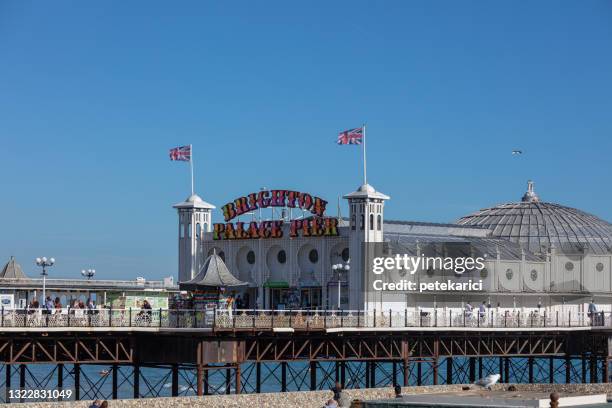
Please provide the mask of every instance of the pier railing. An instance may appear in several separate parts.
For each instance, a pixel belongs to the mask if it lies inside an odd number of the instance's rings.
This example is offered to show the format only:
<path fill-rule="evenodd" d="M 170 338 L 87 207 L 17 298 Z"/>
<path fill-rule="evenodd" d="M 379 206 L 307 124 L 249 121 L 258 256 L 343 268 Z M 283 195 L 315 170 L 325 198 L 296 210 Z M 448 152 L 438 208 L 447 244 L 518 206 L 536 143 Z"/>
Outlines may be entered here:
<path fill-rule="evenodd" d="M 115 309 L 59 309 L 48 312 L 40 309 L 12 309 L 2 308 L 0 312 L 0 328 L 84 328 L 88 327 L 129 328 L 164 328 L 193 329 L 204 328 L 224 330 L 270 330 L 274 329 L 319 330 L 342 328 L 527 328 L 583 327 L 596 326 L 612 327 L 612 313 L 608 312 L 589 313 L 583 312 L 546 311 L 542 312 L 500 311 L 489 310 L 485 313 L 440 309 L 426 311 L 412 310 L 373 310 L 369 311 L 333 310 L 229 310 L 224 309 L 196 310 L 188 309 L 143 309 L 137 308 Z"/>

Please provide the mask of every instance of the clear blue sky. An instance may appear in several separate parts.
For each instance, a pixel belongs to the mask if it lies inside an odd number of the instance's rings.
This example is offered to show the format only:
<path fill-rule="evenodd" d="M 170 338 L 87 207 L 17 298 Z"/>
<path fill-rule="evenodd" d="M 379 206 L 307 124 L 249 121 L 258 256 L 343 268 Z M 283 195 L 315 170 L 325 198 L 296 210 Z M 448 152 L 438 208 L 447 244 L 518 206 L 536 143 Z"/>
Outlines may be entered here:
<path fill-rule="evenodd" d="M 386 218 L 446 222 L 486 206 L 521 198 L 528 178 L 534 178 L 541 199 L 577 207 L 612 221 L 612 1 L 461 1 L 323 1 L 301 2 L 275 1 L 196 2 L 119 1 L 89 2 L 0 1 L 0 188 L 0 262 L 14 254 L 30 276 L 37 273 L 32 260 L 37 256 L 56 256 L 53 276 L 77 277 L 81 268 L 97 268 L 99 278 L 157 278 L 176 274 L 176 216 L 171 206 L 189 194 L 188 165 L 168 161 L 168 148 L 190 143 L 194 144 L 197 193 L 216 206 L 263 186 L 310 191 L 334 203 L 339 194 L 350 192 L 361 183 L 359 148 L 335 146 L 336 132 L 368 122 L 369 182 L 392 197 L 386 208 Z M 525 151 L 520 158 L 510 156 L 515 147 Z"/>

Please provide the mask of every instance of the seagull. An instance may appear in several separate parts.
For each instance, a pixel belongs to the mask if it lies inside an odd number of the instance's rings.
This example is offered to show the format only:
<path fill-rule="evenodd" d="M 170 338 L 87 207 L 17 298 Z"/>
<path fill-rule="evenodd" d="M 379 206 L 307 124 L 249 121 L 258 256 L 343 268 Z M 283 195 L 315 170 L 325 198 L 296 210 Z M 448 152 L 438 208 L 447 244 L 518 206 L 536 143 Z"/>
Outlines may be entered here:
<path fill-rule="evenodd" d="M 496 384 L 499 380 L 501 376 L 500 374 L 492 374 L 480 379 L 473 384 L 480 386 L 489 390 L 491 390 L 492 385 Z"/>
<path fill-rule="evenodd" d="M 523 151 L 522 153 L 522 150 L 512 150 L 512 155 L 522 155 Z"/>

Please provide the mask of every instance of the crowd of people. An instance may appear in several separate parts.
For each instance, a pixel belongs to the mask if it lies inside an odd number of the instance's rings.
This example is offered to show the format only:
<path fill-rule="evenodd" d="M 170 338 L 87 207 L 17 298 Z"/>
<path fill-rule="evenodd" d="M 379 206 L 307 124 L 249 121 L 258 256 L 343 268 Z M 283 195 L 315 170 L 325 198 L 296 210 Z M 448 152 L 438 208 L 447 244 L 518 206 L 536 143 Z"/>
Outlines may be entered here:
<path fill-rule="evenodd" d="M 31 300 L 27 308 L 28 314 L 32 314 L 42 309 L 42 314 L 57 314 L 62 313 L 64 308 L 59 297 L 57 297 L 53 300 L 51 296 L 47 296 L 41 308 L 40 302 L 35 298 Z M 72 302 L 67 308 L 75 313 L 80 310 L 82 311 L 87 310 L 88 312 L 92 312 L 96 309 L 96 305 L 90 297 L 85 303 L 83 300 L 75 299 Z"/>

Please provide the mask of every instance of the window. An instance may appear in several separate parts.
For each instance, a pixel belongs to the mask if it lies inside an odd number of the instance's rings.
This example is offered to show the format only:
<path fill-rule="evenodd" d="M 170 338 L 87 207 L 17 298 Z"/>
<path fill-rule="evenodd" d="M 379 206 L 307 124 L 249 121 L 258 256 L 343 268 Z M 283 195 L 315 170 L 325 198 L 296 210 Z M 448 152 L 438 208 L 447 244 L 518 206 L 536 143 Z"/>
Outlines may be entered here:
<path fill-rule="evenodd" d="M 485 268 L 483 268 L 480 272 L 480 277 L 484 279 L 485 278 L 487 278 L 488 274 L 488 270 Z"/>
<path fill-rule="evenodd" d="M 565 265 L 565 269 L 568 271 L 572 271 L 574 269 L 574 265 L 573 263 L 568 261 Z"/>
<path fill-rule="evenodd" d="M 513 273 L 512 269 L 508 268 L 506 271 L 506 276 L 508 280 L 511 280 L 513 276 Z"/>
<path fill-rule="evenodd" d="M 247 258 L 247 262 L 252 265 L 253 264 L 255 263 L 255 254 L 252 250 L 248 252 L 246 258 Z"/>
<path fill-rule="evenodd" d="M 363 214 L 361 214 L 360 219 L 360 229 L 363 230 L 364 230 L 364 228 L 365 218 Z"/>
<path fill-rule="evenodd" d="M 604 266 L 603 263 L 600 262 L 596 264 L 596 269 L 598 272 L 602 272 L 604 270 Z"/>
<path fill-rule="evenodd" d="M 382 226 L 382 218 L 380 214 L 377 217 L 377 230 L 380 231 Z"/>
<path fill-rule="evenodd" d="M 352 215 L 351 224 L 351 229 L 354 230 L 356 229 L 356 218 L 355 214 Z"/>
<path fill-rule="evenodd" d="M 184 238 L 185 236 L 185 225 L 183 224 L 179 224 L 179 232 L 180 238 Z"/>
<path fill-rule="evenodd" d="M 200 236 L 200 223 L 197 223 L 196 226 L 196 236 L 199 240 Z"/>
<path fill-rule="evenodd" d="M 536 281 L 538 277 L 538 273 L 537 270 L 533 269 L 532 271 L 531 269 L 530 276 L 532 281 Z"/>
<path fill-rule="evenodd" d="M 341 255 L 342 259 L 344 262 L 348 262 L 349 260 L 349 248 L 344 248 L 342 251 Z"/>
<path fill-rule="evenodd" d="M 277 261 L 281 264 L 285 264 L 286 262 L 286 254 L 285 250 L 280 250 L 277 254 Z"/>
<path fill-rule="evenodd" d="M 316 249 L 312 249 L 309 253 L 309 259 L 311 263 L 317 263 L 318 261 L 318 253 Z"/>
<path fill-rule="evenodd" d="M 191 238 L 192 236 L 192 227 L 191 223 L 189 223 L 187 228 L 188 238 Z"/>
<path fill-rule="evenodd" d="M 369 225 L 370 223 L 369 228 L 370 230 L 374 230 L 374 215 L 372 214 L 370 214 L 369 221 Z"/>

